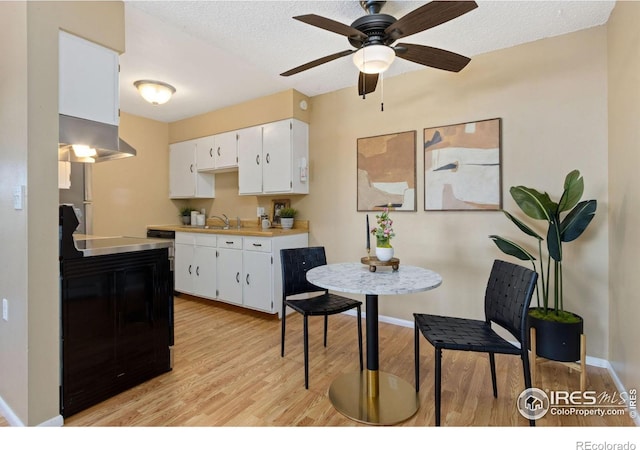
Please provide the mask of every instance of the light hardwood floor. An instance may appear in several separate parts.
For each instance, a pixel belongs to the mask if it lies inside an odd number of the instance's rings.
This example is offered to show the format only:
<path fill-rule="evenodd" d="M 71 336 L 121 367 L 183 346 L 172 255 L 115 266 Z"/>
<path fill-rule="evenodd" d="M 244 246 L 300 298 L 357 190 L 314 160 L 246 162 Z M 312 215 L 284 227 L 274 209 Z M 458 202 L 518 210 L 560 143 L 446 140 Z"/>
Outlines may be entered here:
<path fill-rule="evenodd" d="M 322 347 L 322 318 L 310 318 L 310 387 L 305 391 L 302 348 L 302 320 L 299 314 L 288 315 L 285 358 L 280 358 L 280 322 L 277 318 L 187 296 L 175 298 L 175 356 L 173 370 L 66 419 L 65 427 L 103 426 L 338 426 L 343 427 L 364 426 L 345 417 L 334 409 L 328 399 L 327 392 L 332 380 L 343 373 L 358 370 L 355 317 L 346 315 L 331 316 L 328 348 Z M 524 388 L 519 357 L 497 355 L 498 399 L 492 397 L 488 357 L 483 354 L 444 351 L 443 356 L 442 426 L 528 426 L 528 422 L 515 410 L 516 399 Z M 379 330 L 381 370 L 392 373 L 410 382 L 414 383 L 413 346 L 413 329 L 380 322 Z M 399 426 L 433 426 L 433 348 L 421 337 L 421 371 L 420 408 L 415 415 Z M 634 426 L 628 415 L 612 417 L 554 416 L 548 414 L 537 422 L 537 426 Z M 579 390 L 579 375 L 556 363 L 548 363 L 540 367 L 537 386 L 552 389 Z M 588 367 L 587 390 L 612 393 L 617 391 L 605 368 Z"/>

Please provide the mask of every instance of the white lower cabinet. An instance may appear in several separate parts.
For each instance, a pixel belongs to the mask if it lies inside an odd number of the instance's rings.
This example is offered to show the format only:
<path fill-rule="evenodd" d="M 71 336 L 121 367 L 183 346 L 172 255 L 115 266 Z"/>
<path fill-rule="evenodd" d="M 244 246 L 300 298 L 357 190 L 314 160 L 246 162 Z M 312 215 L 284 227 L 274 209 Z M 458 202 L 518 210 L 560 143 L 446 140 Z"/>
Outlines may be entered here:
<path fill-rule="evenodd" d="M 192 233 L 176 233 L 175 252 L 175 290 L 181 292 L 211 299 L 215 298 L 216 280 L 217 273 L 216 242 L 215 236 Z"/>
<path fill-rule="evenodd" d="M 217 298 L 222 299 L 227 302 L 240 305 L 243 305 L 243 271 L 242 244 L 243 238 L 238 236 L 224 236 L 220 235 L 217 239 L 218 243 L 218 259 L 217 263 L 218 271 L 217 275 L 218 287 Z"/>
<path fill-rule="evenodd" d="M 245 306 L 255 309 L 270 312 L 278 312 L 274 310 L 273 287 L 273 277 L 276 275 L 273 270 L 272 239 L 260 238 L 253 238 L 246 237 L 244 240 L 243 263 L 244 273 L 243 298 Z"/>
<path fill-rule="evenodd" d="M 308 246 L 308 233 L 273 237 L 261 237 L 234 235 L 220 235 L 205 233 L 192 233 L 176 232 L 175 245 L 175 291 L 226 302 L 281 316 L 282 284 L 280 249 L 304 247 Z"/>

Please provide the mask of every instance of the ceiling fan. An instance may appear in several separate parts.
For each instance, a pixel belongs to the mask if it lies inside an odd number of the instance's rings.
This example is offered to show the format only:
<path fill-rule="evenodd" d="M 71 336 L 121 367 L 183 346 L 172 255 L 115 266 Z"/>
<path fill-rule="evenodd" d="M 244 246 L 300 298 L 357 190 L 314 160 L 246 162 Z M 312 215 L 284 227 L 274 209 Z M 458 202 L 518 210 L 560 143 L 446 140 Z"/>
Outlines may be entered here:
<path fill-rule="evenodd" d="M 403 59 L 427 66 L 458 73 L 470 62 L 469 58 L 449 51 L 432 47 L 407 43 L 399 43 L 391 47 L 396 40 L 424 31 L 463 15 L 478 7 L 476 1 L 432 1 L 412 11 L 399 19 L 379 12 L 387 1 L 369 1 L 358 2 L 368 14 L 355 20 L 350 26 L 315 14 L 296 16 L 292 18 L 300 21 L 347 37 L 349 42 L 356 50 L 346 50 L 317 59 L 282 73 L 281 76 L 290 76 L 342 57 L 353 54 L 354 64 L 359 68 L 358 92 L 362 96 L 375 91 L 380 73 L 384 72 L 391 64 L 396 56 Z"/>

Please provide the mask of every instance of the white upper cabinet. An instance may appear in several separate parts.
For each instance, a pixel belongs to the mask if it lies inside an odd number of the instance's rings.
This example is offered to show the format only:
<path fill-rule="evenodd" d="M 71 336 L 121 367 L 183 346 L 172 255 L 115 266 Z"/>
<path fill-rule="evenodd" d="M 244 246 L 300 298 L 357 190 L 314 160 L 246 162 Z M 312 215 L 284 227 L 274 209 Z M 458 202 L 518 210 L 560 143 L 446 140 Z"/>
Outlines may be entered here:
<path fill-rule="evenodd" d="M 67 33 L 59 31 L 59 113 L 66 115 L 114 125 L 119 125 L 119 55 L 115 51 Z"/>
<path fill-rule="evenodd" d="M 265 195 L 285 193 L 294 194 L 308 194 L 309 190 L 307 173 L 308 169 L 308 124 L 295 119 L 288 119 L 255 127 L 261 129 L 261 142 L 257 141 L 257 130 L 251 139 L 243 144 L 242 135 L 238 143 L 239 171 L 239 195 Z"/>
<path fill-rule="evenodd" d="M 196 156 L 197 170 L 202 171 L 211 170 L 215 169 L 215 159 L 214 155 L 215 147 L 215 136 L 208 136 L 194 140 L 196 147 Z"/>
<path fill-rule="evenodd" d="M 239 194 L 262 194 L 262 126 L 257 126 L 239 130 L 238 151 L 238 168 Z"/>
<path fill-rule="evenodd" d="M 215 198 L 215 175 L 211 173 L 204 173 L 198 172 L 198 166 L 196 160 L 196 150 L 197 140 L 191 140 L 170 144 L 169 184 L 170 190 L 170 198 Z"/>
<path fill-rule="evenodd" d="M 196 155 L 198 171 L 216 171 L 221 172 L 234 170 L 238 168 L 237 155 L 237 131 L 232 131 L 196 139 Z"/>
<path fill-rule="evenodd" d="M 215 167 L 217 170 L 232 169 L 237 169 L 238 165 L 237 147 L 238 137 L 238 133 L 235 131 L 215 135 L 215 146 L 214 151 Z"/>

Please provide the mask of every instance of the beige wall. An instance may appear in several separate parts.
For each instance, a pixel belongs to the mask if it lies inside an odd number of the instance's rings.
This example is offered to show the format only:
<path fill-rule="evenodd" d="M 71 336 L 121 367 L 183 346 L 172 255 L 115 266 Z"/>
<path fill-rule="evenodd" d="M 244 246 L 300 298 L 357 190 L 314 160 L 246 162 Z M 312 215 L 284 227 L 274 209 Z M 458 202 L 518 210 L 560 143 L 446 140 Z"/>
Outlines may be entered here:
<path fill-rule="evenodd" d="M 607 65 L 606 28 L 597 28 L 477 56 L 459 75 L 427 69 L 384 80 L 384 112 L 380 111 L 380 91 L 362 100 L 352 88 L 312 98 L 310 137 L 310 194 L 299 201 L 301 216 L 311 222 L 310 244 L 324 244 L 330 262 L 356 261 L 365 254 L 365 213 L 356 212 L 356 138 L 417 129 L 417 212 L 392 212 L 396 234 L 393 244 L 402 264 L 412 264 L 431 268 L 443 275 L 443 286 L 427 293 L 381 298 L 380 314 L 411 321 L 413 312 L 430 312 L 483 318 L 483 294 L 492 259 L 499 258 L 517 262 L 498 251 L 487 235 L 498 234 L 520 239 L 524 236 L 499 212 L 424 212 L 424 181 L 423 128 L 500 117 L 502 121 L 502 170 L 505 209 L 516 212 L 517 207 L 507 192 L 509 187 L 518 184 L 533 186 L 557 195 L 561 191 L 566 173 L 577 167 L 585 177 L 585 198 L 598 198 L 598 212 L 589 230 L 577 241 L 565 246 L 565 307 L 584 316 L 589 356 L 608 357 L 608 304 Z"/>
<path fill-rule="evenodd" d="M 94 234 L 103 236 L 114 235 L 135 236 L 142 237 L 146 236 L 146 226 L 152 224 L 163 224 L 178 223 L 178 209 L 168 197 L 169 185 L 168 124 L 128 114 L 122 112 L 120 120 L 120 137 L 136 149 L 137 153 L 136 157 L 93 164 L 94 226 Z"/>
<path fill-rule="evenodd" d="M 294 117 L 306 122 L 309 122 L 309 110 L 304 111 L 299 108 L 299 102 L 304 99 L 308 102 L 309 98 L 294 90 L 290 89 L 272 95 L 249 101 L 229 107 L 216 110 L 190 118 L 171 123 L 169 127 L 169 142 L 173 143 L 233 130 Z"/>
<path fill-rule="evenodd" d="M 609 360 L 626 388 L 637 388 L 640 384 L 640 354 L 636 345 L 640 340 L 640 328 L 637 323 L 640 316 L 640 305 L 638 298 L 640 283 L 637 274 L 638 261 L 637 250 L 640 246 L 640 238 L 637 231 L 640 227 L 640 216 L 637 209 L 640 204 L 640 179 L 637 175 L 637 169 L 640 165 L 640 46 L 640 2 L 618 2 L 611 16 L 608 27 L 609 87 L 609 173 L 610 207 L 609 215 L 610 227 L 610 327 Z"/>
<path fill-rule="evenodd" d="M 0 61 L 0 73 L 2 77 L 0 84 L 0 162 L 0 212 L 2 219 L 0 230 L 0 244 L 4 261 L 9 262 L 0 272 L 0 297 L 9 300 L 9 322 L 0 319 L 0 397 L 14 408 L 15 412 L 26 420 L 28 409 L 28 357 L 27 348 L 28 344 L 27 293 L 28 284 L 27 209 L 15 212 L 11 199 L 15 186 L 27 185 L 27 80 L 24 75 L 27 71 L 27 32 L 26 27 L 27 15 L 25 2 L 0 2 L 0 9 Z"/>
<path fill-rule="evenodd" d="M 15 416 L 12 421 L 28 425 L 36 425 L 56 418 L 59 413 L 59 308 L 57 207 L 58 203 L 57 173 L 58 109 L 58 32 L 60 28 L 120 51 L 124 51 L 124 10 L 122 2 L 0 2 L 0 38 L 3 57 L 0 117 L 2 130 L 0 160 L 2 179 L 0 186 L 0 210 L 3 220 L 0 236 L 4 261 L 11 261 L 0 272 L 0 295 L 10 300 L 9 322 L 0 320 L 0 396 Z M 27 200 L 23 211 L 15 211 L 11 201 L 13 189 L 20 185 L 26 185 Z"/>

